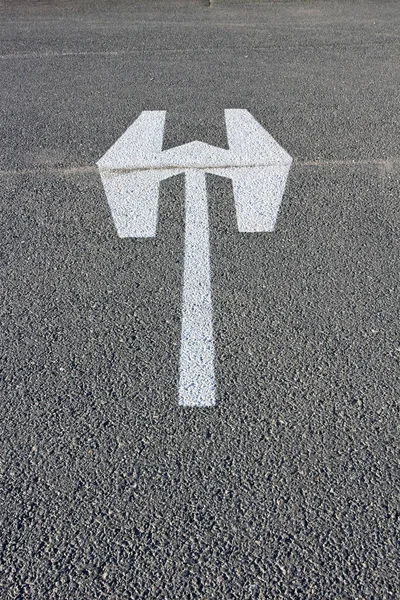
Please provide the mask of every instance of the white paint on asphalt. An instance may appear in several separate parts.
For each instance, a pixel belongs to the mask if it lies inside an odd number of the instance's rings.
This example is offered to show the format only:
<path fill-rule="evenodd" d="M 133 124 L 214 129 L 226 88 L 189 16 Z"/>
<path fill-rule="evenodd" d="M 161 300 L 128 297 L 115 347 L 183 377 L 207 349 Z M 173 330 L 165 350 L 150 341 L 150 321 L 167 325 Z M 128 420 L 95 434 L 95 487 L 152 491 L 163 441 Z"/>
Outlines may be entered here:
<path fill-rule="evenodd" d="M 141 164 L 145 164 L 162 151 L 165 116 L 165 111 L 147 111 L 142 113 L 120 138 L 117 143 L 112 146 L 97 163 L 101 174 L 103 184 L 116 228 L 120 237 L 154 237 L 156 233 L 158 211 L 159 183 L 160 179 L 155 173 L 138 170 Z M 133 171 L 132 165 L 137 165 Z"/>
<path fill-rule="evenodd" d="M 177 147 L 162 151 L 166 111 L 144 111 L 97 163 L 119 237 L 151 237 L 156 235 L 158 207 L 159 181 L 177 174 L 186 172 L 185 203 L 186 211 L 181 348 L 179 386 L 179 404 L 185 406 L 213 406 L 215 402 L 214 347 L 213 338 L 208 215 L 205 172 L 232 178 L 238 227 L 239 232 L 264 232 L 273 230 L 282 198 L 292 159 L 267 131 L 246 110 L 228 109 L 225 113 L 229 150 L 196 141 Z"/>
<path fill-rule="evenodd" d="M 103 184 L 106 193 L 118 234 L 121 238 L 132 237 L 154 237 L 156 234 L 158 211 L 159 185 L 159 179 L 144 172 L 133 171 L 128 173 L 108 174 L 102 176 Z"/>
<path fill-rule="evenodd" d="M 236 168 L 223 171 L 224 176 L 232 179 L 233 189 L 238 227 L 239 232 L 270 232 L 274 229 L 287 178 L 290 168 L 290 164 L 276 166 Z"/>
<path fill-rule="evenodd" d="M 181 350 L 180 361 L 179 404 L 185 406 L 211 406 L 215 404 L 214 351 L 212 317 L 208 210 L 205 173 L 197 170 L 187 170 L 186 174 L 185 187 L 185 244 L 183 286 Z"/>

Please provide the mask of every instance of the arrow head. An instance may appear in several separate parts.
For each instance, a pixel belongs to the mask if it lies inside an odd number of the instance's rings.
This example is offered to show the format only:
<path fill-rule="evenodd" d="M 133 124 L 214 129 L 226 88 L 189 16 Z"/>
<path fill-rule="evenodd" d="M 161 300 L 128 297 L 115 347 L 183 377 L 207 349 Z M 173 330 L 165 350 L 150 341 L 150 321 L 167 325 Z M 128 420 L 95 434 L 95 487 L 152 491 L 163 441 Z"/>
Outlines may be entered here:
<path fill-rule="evenodd" d="M 236 168 L 219 169 L 214 172 L 232 180 L 238 227 L 239 232 L 268 232 L 273 231 L 284 192 L 286 181 L 292 161 L 291 157 L 276 141 L 254 118 L 246 109 L 226 109 L 225 113 L 229 150 L 236 158 Z"/>
<path fill-rule="evenodd" d="M 163 137 L 166 111 L 144 111 L 103 156 L 97 163 L 112 215 L 119 237 L 154 237 L 156 233 L 158 212 L 159 184 L 160 180 L 171 175 L 155 170 L 148 170 L 162 152 Z"/>
<path fill-rule="evenodd" d="M 162 151 L 163 140 L 166 111 L 143 111 L 133 123 L 100 159 L 97 164 L 100 171 L 119 171 L 123 172 L 128 170 L 149 168 Z"/>
<path fill-rule="evenodd" d="M 196 169 L 232 178 L 239 232 L 257 232 L 273 230 L 284 191 L 286 180 L 292 160 L 290 156 L 254 118 L 246 109 L 226 109 L 225 114 L 229 150 L 196 141 L 162 152 L 166 111 L 144 111 L 97 163 L 119 237 L 151 237 L 156 235 L 158 204 L 158 182 L 186 170 Z"/>

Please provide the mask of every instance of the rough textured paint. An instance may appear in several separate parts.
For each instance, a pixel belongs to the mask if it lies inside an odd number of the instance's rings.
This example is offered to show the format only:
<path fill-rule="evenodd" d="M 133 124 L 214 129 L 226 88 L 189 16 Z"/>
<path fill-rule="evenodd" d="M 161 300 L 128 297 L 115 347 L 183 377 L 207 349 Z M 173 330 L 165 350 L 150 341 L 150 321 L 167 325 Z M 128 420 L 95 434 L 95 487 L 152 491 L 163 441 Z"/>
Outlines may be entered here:
<path fill-rule="evenodd" d="M 196 141 L 177 147 L 162 151 L 165 117 L 165 111 L 144 111 L 97 163 L 119 237 L 151 237 L 156 235 L 158 207 L 158 187 L 161 180 L 182 172 L 186 173 L 185 256 L 184 260 L 182 324 L 179 388 L 179 404 L 185 406 L 213 406 L 215 402 L 214 349 L 213 342 L 208 213 L 205 177 L 206 172 L 232 178 L 238 227 L 239 232 L 264 232 L 273 231 L 292 159 L 252 116 L 247 110 L 229 109 L 225 113 L 229 150 Z"/>
<path fill-rule="evenodd" d="M 215 404 L 214 351 L 212 321 L 212 311 L 210 265 L 208 213 L 205 174 L 196 170 L 190 170 L 186 172 L 185 225 L 185 245 L 182 320 L 179 395 L 179 404 L 187 406 L 211 406 Z"/>

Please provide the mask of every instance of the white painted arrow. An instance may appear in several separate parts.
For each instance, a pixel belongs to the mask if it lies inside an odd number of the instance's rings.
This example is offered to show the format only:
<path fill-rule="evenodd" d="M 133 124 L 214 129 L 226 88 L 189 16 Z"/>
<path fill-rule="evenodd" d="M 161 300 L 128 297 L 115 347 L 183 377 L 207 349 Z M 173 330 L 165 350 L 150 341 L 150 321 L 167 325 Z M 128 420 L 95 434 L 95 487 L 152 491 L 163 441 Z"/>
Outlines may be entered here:
<path fill-rule="evenodd" d="M 179 394 L 179 404 L 186 406 L 213 406 L 215 402 L 214 345 L 213 341 L 208 212 L 205 176 L 206 172 L 232 178 L 238 226 L 239 232 L 264 232 L 273 231 L 292 159 L 247 110 L 229 109 L 225 113 L 229 151 L 197 141 L 162 151 L 166 111 L 144 111 L 97 163 L 119 237 L 151 237 L 156 235 L 158 209 L 159 181 L 185 171 L 185 244 Z"/>

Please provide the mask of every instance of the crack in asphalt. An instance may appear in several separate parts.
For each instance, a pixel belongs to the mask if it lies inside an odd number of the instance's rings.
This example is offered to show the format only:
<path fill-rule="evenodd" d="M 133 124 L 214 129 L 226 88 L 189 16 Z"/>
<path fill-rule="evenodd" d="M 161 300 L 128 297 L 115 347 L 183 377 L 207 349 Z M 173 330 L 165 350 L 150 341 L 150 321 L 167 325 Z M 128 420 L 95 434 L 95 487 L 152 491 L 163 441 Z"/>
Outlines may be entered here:
<path fill-rule="evenodd" d="M 347 167 L 380 167 L 389 170 L 395 166 L 400 165 L 400 157 L 397 156 L 384 159 L 328 159 L 306 160 L 293 160 L 292 167 L 336 167 L 340 166 Z M 95 165 L 90 164 L 78 166 L 60 166 L 43 164 L 35 167 L 8 169 L 0 169 L 0 177 L 12 175 L 33 175 L 51 171 L 49 172 L 59 173 L 65 175 L 96 173 L 101 170 Z M 163 171 L 182 169 L 188 169 L 210 171 L 224 169 L 257 168 L 272 166 L 277 166 L 276 163 L 262 163 L 258 164 L 252 164 L 212 166 L 176 166 L 132 168 L 114 169 L 101 169 L 102 172 L 112 175 L 119 175 L 142 171 L 154 171 L 158 170 Z"/>

